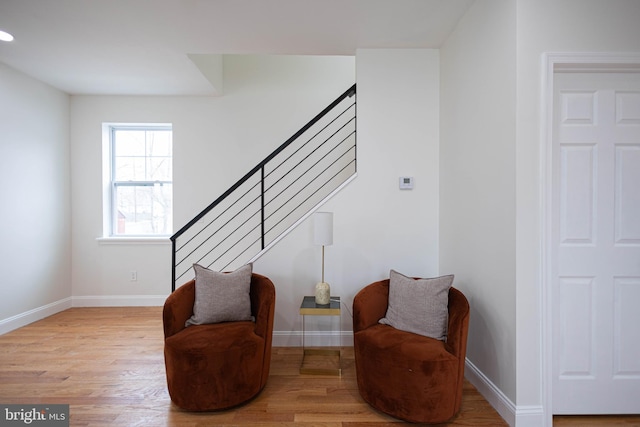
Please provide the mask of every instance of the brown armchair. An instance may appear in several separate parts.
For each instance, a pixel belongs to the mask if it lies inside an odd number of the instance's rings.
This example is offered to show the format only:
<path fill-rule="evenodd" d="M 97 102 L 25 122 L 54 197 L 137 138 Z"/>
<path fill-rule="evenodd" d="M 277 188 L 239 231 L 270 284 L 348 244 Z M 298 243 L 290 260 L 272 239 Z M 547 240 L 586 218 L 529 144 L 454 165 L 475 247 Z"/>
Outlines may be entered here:
<path fill-rule="evenodd" d="M 252 273 L 250 289 L 251 308 L 255 321 L 243 321 L 189 326 L 185 328 L 185 322 L 192 316 L 195 294 L 195 280 L 190 281 L 177 289 L 166 299 L 163 312 L 165 366 L 169 393 L 172 401 L 180 408 L 193 411 L 209 411 L 226 409 L 246 402 L 254 397 L 264 388 L 269 374 L 275 304 L 275 286 L 267 277 Z"/>
<path fill-rule="evenodd" d="M 394 417 L 411 422 L 440 423 L 449 420 L 459 412 L 461 404 L 469 317 L 469 303 L 458 289 L 450 288 L 448 309 L 449 313 L 447 342 L 396 329 L 377 322 L 386 315 L 390 283 L 389 279 L 367 285 L 353 299 L 354 347 L 357 381 L 359 392 L 363 399 L 373 407 Z"/>

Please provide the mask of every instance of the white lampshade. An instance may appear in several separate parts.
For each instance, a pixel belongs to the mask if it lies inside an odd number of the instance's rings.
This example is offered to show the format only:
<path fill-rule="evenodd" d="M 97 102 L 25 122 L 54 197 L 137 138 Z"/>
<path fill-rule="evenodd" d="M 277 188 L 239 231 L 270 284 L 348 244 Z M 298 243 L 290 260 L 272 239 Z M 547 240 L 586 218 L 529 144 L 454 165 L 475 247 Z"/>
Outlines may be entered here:
<path fill-rule="evenodd" d="M 316 212 L 314 215 L 314 243 L 317 245 L 321 245 L 325 246 L 332 245 L 333 241 L 333 212 Z"/>

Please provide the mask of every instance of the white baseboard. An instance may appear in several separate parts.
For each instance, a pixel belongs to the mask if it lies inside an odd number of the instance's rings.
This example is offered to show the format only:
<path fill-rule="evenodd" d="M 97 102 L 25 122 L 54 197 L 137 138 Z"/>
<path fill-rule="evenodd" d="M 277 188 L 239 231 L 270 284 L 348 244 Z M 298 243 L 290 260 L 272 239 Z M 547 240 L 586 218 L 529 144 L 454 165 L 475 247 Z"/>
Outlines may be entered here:
<path fill-rule="evenodd" d="M 516 405 L 478 369 L 473 363 L 466 359 L 465 370 L 465 376 L 470 383 L 475 387 L 507 423 L 512 427 L 516 425 Z"/>
<path fill-rule="evenodd" d="M 517 427 L 540 427 L 546 425 L 545 421 L 545 417 L 544 408 L 541 406 L 521 406 L 516 406 L 516 423 Z"/>
<path fill-rule="evenodd" d="M 0 335 L 27 325 L 34 322 L 45 318 L 72 307 L 72 299 L 69 297 L 28 311 L 11 317 L 9 318 L 0 320 Z"/>
<path fill-rule="evenodd" d="M 465 371 L 465 376 L 470 383 L 477 389 L 507 423 L 512 427 L 539 427 L 545 425 L 544 420 L 544 410 L 542 406 L 517 406 L 483 373 L 470 361 L 466 358 Z"/>
<path fill-rule="evenodd" d="M 168 295 L 111 295 L 109 296 L 76 296 L 72 297 L 72 307 L 116 307 L 139 306 L 163 306 Z"/>

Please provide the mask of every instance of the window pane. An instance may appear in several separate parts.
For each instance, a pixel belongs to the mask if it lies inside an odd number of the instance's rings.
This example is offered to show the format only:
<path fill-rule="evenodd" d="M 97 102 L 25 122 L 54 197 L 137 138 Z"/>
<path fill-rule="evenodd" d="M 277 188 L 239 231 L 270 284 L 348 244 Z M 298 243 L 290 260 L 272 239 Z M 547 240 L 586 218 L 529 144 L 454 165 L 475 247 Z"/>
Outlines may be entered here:
<path fill-rule="evenodd" d="M 145 156 L 146 148 L 145 139 L 146 130 L 130 130 L 116 129 L 114 132 L 114 154 L 117 156 Z"/>
<path fill-rule="evenodd" d="M 111 127 L 112 145 L 111 179 L 113 192 L 112 221 L 112 235 L 170 235 L 172 230 L 172 131 L 170 126 L 156 127 L 152 125 L 124 125 Z"/>
<path fill-rule="evenodd" d="M 172 177 L 172 165 L 171 158 L 163 157 L 152 157 L 147 159 L 147 175 L 146 179 L 153 181 L 171 181 Z"/>
<path fill-rule="evenodd" d="M 146 154 L 149 156 L 172 156 L 172 132 L 168 130 L 158 130 L 156 131 L 147 131 L 146 136 Z"/>
<path fill-rule="evenodd" d="M 139 181 L 171 181 L 172 130 L 121 130 L 114 130 L 115 139 L 114 143 L 115 167 L 113 177 L 113 181 L 128 181 L 132 180 Z"/>
<path fill-rule="evenodd" d="M 114 230 L 114 235 L 151 235 L 155 234 L 166 235 L 171 234 L 172 226 L 172 184 L 161 184 L 146 186 L 114 186 L 116 208 Z"/>
<path fill-rule="evenodd" d="M 116 157 L 115 162 L 115 171 L 114 180 L 119 181 L 143 181 L 147 180 L 146 176 L 145 159 L 144 157 Z"/>

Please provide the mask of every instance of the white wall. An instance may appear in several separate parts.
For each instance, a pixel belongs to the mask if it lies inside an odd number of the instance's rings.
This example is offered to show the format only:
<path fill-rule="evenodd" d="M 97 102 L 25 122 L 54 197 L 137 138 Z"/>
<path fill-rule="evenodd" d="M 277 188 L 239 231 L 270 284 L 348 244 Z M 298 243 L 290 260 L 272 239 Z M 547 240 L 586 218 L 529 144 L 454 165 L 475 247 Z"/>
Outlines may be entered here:
<path fill-rule="evenodd" d="M 456 273 L 456 284 L 469 295 L 473 309 L 469 353 L 470 360 L 520 408 L 539 408 L 543 401 L 541 386 L 540 227 L 540 93 L 542 53 L 563 51 L 611 52 L 640 51 L 640 3 L 636 1 L 572 0 L 478 0 L 442 50 L 442 186 L 439 190 L 439 62 L 436 50 L 362 50 L 357 53 L 359 178 L 324 208 L 335 212 L 335 243 L 327 251 L 327 279 L 349 308 L 354 293 L 367 283 L 387 276 L 389 267 L 419 276 Z M 174 122 L 176 147 L 175 164 L 176 227 L 196 213 L 353 81 L 353 64 L 316 62 L 296 58 L 246 57 L 225 58 L 225 95 L 218 98 L 72 97 L 70 116 L 67 96 L 0 64 L 0 183 L 5 200 L 16 201 L 0 213 L 3 222 L 1 262 L 5 270 L 0 298 L 0 327 L 29 319 L 29 310 L 64 304 L 70 296 L 70 216 L 73 221 L 73 292 L 78 304 L 159 303 L 169 291 L 169 247 L 161 245 L 99 245 L 95 239 L 101 235 L 101 122 Z M 301 295 L 310 294 L 319 274 L 319 248 L 312 246 L 310 222 L 305 224 L 255 264 L 256 270 L 271 276 L 278 286 L 277 329 L 283 342 L 300 327 L 297 309 Z M 410 192 L 399 192 L 396 179 L 402 175 L 415 176 L 416 188 Z M 511 88 L 515 85 L 517 98 L 514 147 L 506 142 L 513 137 Z M 71 175 L 73 203 L 69 211 L 69 119 L 71 123 Z M 511 71 L 514 41 L 516 45 L 516 79 Z M 138 269 L 138 283 L 128 282 L 131 269 Z M 231 169 L 226 160 L 230 155 L 238 160 Z M 317 86 L 306 84 L 320 75 Z M 480 103 L 490 90 L 489 102 Z M 510 170 L 508 157 L 516 163 Z M 496 258 L 503 267 L 499 275 Z"/>
<path fill-rule="evenodd" d="M 515 3 L 501 0 L 477 0 L 442 48 L 442 67 L 441 246 L 441 271 L 456 264 L 457 282 L 470 297 L 472 309 L 468 355 L 469 359 L 496 388 L 490 391 L 494 397 L 506 399 L 507 413 L 501 412 L 510 423 L 520 426 L 536 426 L 551 422 L 550 408 L 546 407 L 548 386 L 544 383 L 542 334 L 541 279 L 541 169 L 545 167 L 540 158 L 542 79 L 542 53 L 550 52 L 638 52 L 640 48 L 640 3 L 631 1 L 519 0 Z"/>
<path fill-rule="evenodd" d="M 541 106 L 542 56 L 543 52 L 640 52 L 640 2 L 631 1 L 577 0 L 518 0 L 517 7 L 517 89 L 516 198 L 516 263 L 517 355 L 517 394 L 518 406 L 536 406 L 545 404 L 540 385 L 542 364 L 541 323 L 540 291 L 543 284 L 540 277 L 541 255 L 540 143 L 541 139 L 540 116 Z M 551 408 L 546 408 L 546 421 L 551 421 Z M 521 425 L 542 425 L 531 423 L 527 424 L 524 420 Z"/>
<path fill-rule="evenodd" d="M 162 304 L 171 289 L 171 256 L 168 238 L 164 244 L 107 244 L 95 240 L 102 236 L 102 144 L 101 127 L 103 122 L 152 122 L 173 123 L 174 136 L 174 229 L 177 230 L 352 84 L 355 78 L 354 59 L 348 57 L 242 56 L 224 57 L 225 93 L 219 97 L 158 97 L 72 96 L 71 101 L 72 185 L 73 199 L 73 285 L 74 303 L 82 305 Z M 129 281 L 130 271 L 137 271 L 137 282 Z"/>
<path fill-rule="evenodd" d="M 105 245 L 95 241 L 102 233 L 100 123 L 105 122 L 168 122 L 174 125 L 174 186 L 176 229 L 197 213 L 354 82 L 357 63 L 358 99 L 358 178 L 322 209 L 334 212 L 334 245 L 326 248 L 326 280 L 332 284 L 332 293 L 343 296 L 344 310 L 342 329 L 349 340 L 351 325 L 350 312 L 353 295 L 366 284 L 387 277 L 390 267 L 411 275 L 430 276 L 438 273 L 438 182 L 439 61 L 437 50 L 362 50 L 354 58 L 266 57 L 225 57 L 225 94 L 219 98 L 193 97 L 125 97 L 73 96 L 71 104 L 72 175 L 74 232 L 73 237 L 73 302 L 86 305 L 140 303 L 160 304 L 170 290 L 170 251 L 168 245 Z M 298 311 L 302 295 L 311 295 L 320 275 L 320 248 L 313 246 L 309 219 L 254 264 L 254 270 L 271 278 L 277 286 L 275 337 L 277 345 L 300 345 L 301 320 Z M 337 333 L 338 323 L 322 320 L 307 327 L 318 330 L 320 343 L 333 339 L 318 328 Z M 399 191 L 398 178 L 405 175 L 415 177 L 414 191 Z M 138 282 L 129 282 L 129 271 L 138 270 Z"/>
<path fill-rule="evenodd" d="M 68 96 L 0 63 L 0 193 L 3 199 L 0 215 L 0 262 L 2 273 L 0 292 L 0 334 L 70 306 L 71 286 L 69 147 L 69 101 Z"/>
<path fill-rule="evenodd" d="M 480 372 L 512 402 L 516 403 L 516 392 L 515 227 L 515 59 L 515 4 L 508 0 L 485 0 L 474 3 L 441 49 L 441 93 L 440 222 L 440 270 L 456 274 L 454 285 L 463 291 L 469 300 L 471 311 L 467 358 Z"/>
<path fill-rule="evenodd" d="M 409 275 L 432 277 L 438 274 L 438 239 L 439 77 L 439 55 L 437 50 L 365 50 L 358 50 L 356 57 L 357 79 L 357 108 L 358 178 L 321 209 L 334 212 L 334 244 L 326 248 L 325 279 L 332 287 L 332 294 L 341 296 L 343 302 L 342 329 L 344 334 L 343 345 L 351 344 L 352 329 L 351 312 L 353 297 L 361 288 L 374 281 L 388 278 L 392 268 Z M 273 278 L 278 288 L 274 342 L 278 345 L 299 345 L 300 317 L 297 312 L 303 295 L 311 295 L 320 275 L 321 249 L 313 245 L 311 218 L 257 262 L 256 268 Z M 412 191 L 399 190 L 399 176 L 413 176 L 415 185 Z M 335 332 L 337 325 L 318 322 L 307 327 L 312 333 L 331 326 Z M 323 336 L 313 337 L 320 344 L 338 344 Z"/>

